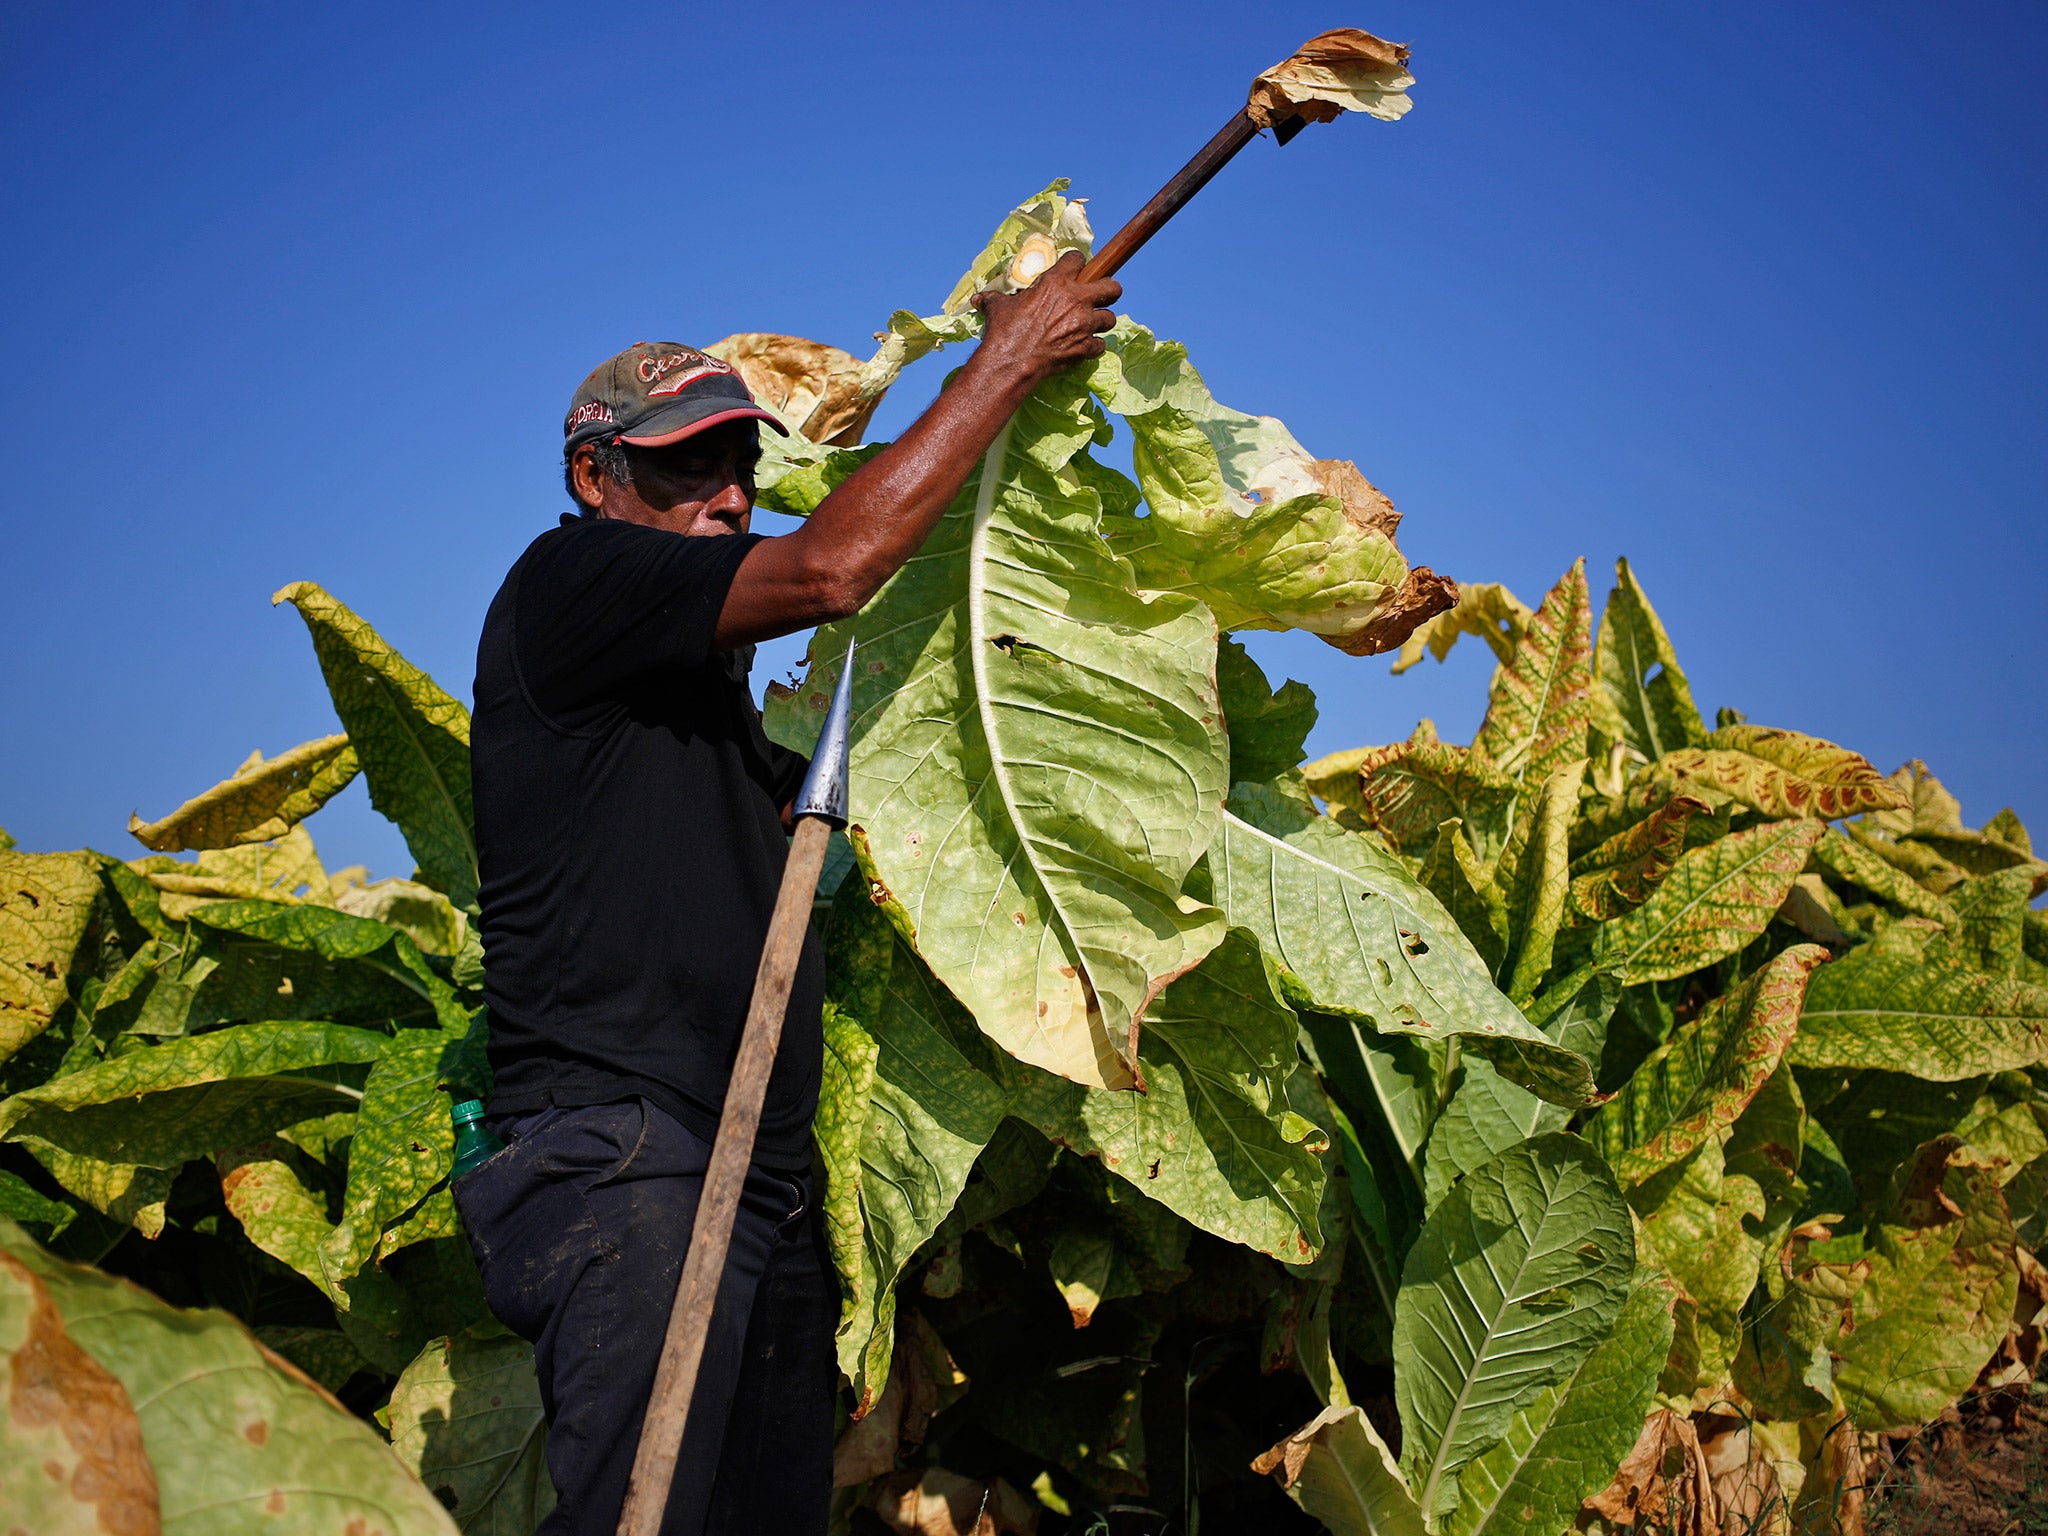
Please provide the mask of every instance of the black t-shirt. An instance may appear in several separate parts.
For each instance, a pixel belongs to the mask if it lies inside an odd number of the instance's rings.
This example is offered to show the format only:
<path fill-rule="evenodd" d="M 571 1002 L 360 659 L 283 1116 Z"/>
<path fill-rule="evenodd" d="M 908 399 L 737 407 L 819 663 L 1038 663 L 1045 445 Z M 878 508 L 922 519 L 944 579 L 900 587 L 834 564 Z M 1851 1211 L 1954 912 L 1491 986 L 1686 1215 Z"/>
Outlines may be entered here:
<path fill-rule="evenodd" d="M 714 1136 L 788 850 L 779 812 L 800 785 L 806 760 L 766 740 L 746 682 L 753 651 L 714 652 L 711 637 L 735 571 L 759 536 L 685 536 L 622 522 L 565 518 L 519 558 L 490 607 L 479 648 L 472 749 L 494 1119 L 552 1105 L 590 1105 L 643 1094 L 708 1141 Z M 822 1052 L 823 957 L 815 932 L 804 945 L 757 1141 L 755 1161 L 784 1170 L 807 1166 Z"/>

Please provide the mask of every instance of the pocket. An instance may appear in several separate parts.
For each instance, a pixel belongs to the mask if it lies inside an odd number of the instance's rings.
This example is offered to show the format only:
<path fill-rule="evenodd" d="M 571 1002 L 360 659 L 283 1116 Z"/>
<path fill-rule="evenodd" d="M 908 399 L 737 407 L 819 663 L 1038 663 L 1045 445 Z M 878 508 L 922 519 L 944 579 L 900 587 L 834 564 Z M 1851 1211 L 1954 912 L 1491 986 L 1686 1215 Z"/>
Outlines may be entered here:
<path fill-rule="evenodd" d="M 572 1181 L 588 1185 L 602 1184 L 618 1177 L 637 1157 L 645 1137 L 645 1112 L 638 1098 L 608 1104 L 570 1108 L 520 1143 L 533 1149 L 535 1174 L 542 1179 Z"/>

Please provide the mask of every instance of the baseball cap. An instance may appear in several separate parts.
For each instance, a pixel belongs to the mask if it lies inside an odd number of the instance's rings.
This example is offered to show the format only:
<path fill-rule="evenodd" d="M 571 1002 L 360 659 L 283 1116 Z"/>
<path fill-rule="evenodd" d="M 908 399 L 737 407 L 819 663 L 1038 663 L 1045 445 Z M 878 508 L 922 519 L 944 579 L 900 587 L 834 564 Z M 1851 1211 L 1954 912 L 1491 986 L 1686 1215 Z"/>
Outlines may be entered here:
<path fill-rule="evenodd" d="M 673 342 L 640 342 L 606 361 L 589 375 L 575 393 L 565 423 L 564 458 L 582 444 L 610 437 L 637 447 L 665 447 L 714 426 L 734 420 L 759 420 L 787 434 L 774 414 L 756 403 L 734 367 L 693 347 Z"/>

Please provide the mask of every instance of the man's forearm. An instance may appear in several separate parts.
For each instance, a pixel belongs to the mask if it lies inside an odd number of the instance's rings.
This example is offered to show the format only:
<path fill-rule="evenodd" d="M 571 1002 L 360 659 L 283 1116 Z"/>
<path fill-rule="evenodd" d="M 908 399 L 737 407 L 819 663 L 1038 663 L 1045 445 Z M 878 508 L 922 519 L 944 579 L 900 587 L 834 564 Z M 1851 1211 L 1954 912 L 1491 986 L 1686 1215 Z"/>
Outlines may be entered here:
<path fill-rule="evenodd" d="M 925 540 L 1007 421 L 1037 382 L 1030 368 L 984 347 L 911 427 L 828 495 L 796 532 L 761 544 L 750 553 L 720 616 L 713 643 L 724 649 L 842 618 L 858 610 Z"/>
<path fill-rule="evenodd" d="M 859 469 L 819 505 L 800 531 L 755 545 L 738 569 L 714 634 L 714 644 L 723 650 L 833 621 L 857 612 L 925 540 L 999 433 L 1041 379 L 1105 350 L 1100 335 L 1115 323 L 1108 308 L 1123 291 L 1113 280 L 1082 282 L 1080 254 L 1070 252 L 1025 293 L 975 296 L 989 320 L 982 341 L 954 381 L 900 438 Z"/>

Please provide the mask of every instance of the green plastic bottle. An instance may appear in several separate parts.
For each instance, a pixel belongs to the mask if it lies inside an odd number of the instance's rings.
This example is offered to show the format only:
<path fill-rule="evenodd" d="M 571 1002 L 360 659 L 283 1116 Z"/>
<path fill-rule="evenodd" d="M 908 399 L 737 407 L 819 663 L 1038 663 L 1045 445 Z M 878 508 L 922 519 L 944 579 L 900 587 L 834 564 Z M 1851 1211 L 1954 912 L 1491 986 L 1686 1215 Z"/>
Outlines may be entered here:
<path fill-rule="evenodd" d="M 482 1101 L 471 1099 L 454 1104 L 455 1157 L 451 1178 L 459 1178 L 478 1167 L 504 1148 L 505 1144 L 489 1130 L 483 1122 L 485 1107 Z"/>

